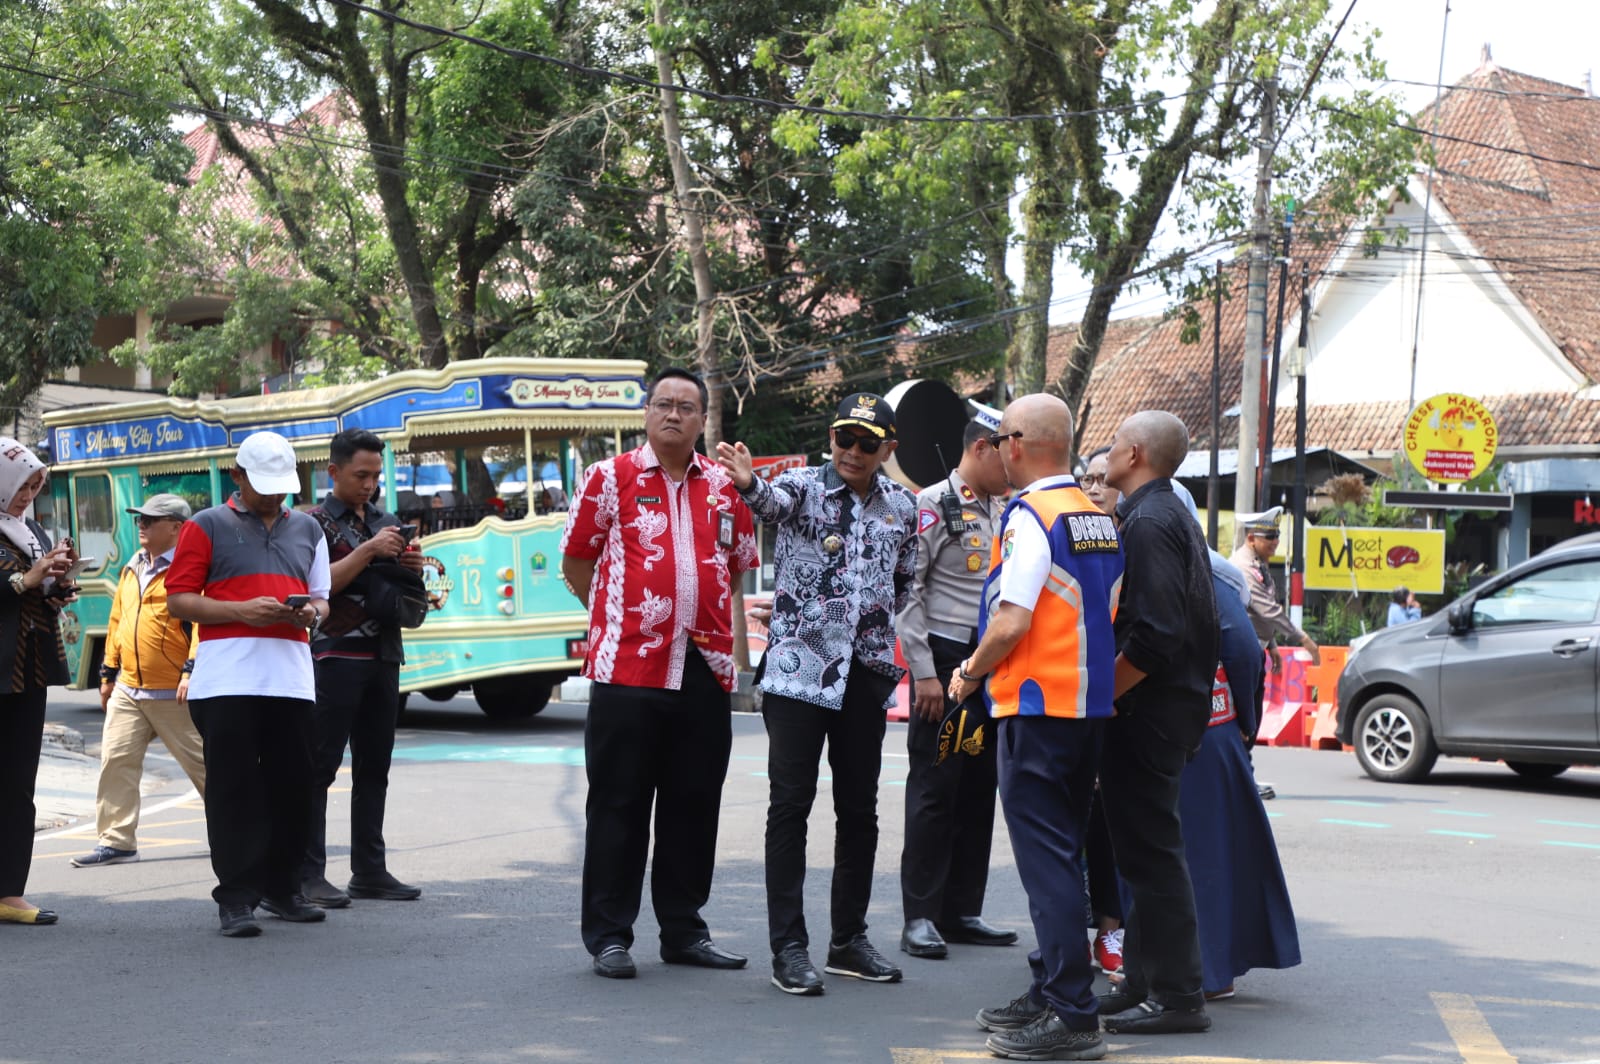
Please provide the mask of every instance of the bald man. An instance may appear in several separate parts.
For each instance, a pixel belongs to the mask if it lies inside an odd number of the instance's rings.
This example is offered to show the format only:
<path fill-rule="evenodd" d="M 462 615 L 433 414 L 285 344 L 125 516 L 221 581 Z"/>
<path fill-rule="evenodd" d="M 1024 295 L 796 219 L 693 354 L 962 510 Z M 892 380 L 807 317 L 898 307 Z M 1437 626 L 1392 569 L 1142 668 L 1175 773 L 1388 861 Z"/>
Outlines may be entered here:
<path fill-rule="evenodd" d="M 1084 896 L 1081 857 L 1102 734 L 1111 715 L 1115 649 L 1113 619 L 1124 564 L 1115 526 L 1080 489 L 1070 470 L 1072 426 L 1069 408 L 1054 396 L 1032 394 L 1008 406 L 989 444 L 998 449 L 1008 482 L 1020 490 L 1004 513 L 983 594 L 979 645 L 950 680 L 949 698 L 960 703 L 986 675 L 986 698 L 996 722 L 999 791 L 1018 871 L 1028 897 L 1038 948 L 1029 958 L 1034 977 L 1028 991 L 1006 1005 L 981 1010 L 977 1022 L 992 1033 L 986 1047 L 998 1056 L 1016 1059 L 1097 1059 L 1105 1054 L 1083 929 Z"/>
<path fill-rule="evenodd" d="M 1120 989 L 1099 999 L 1106 1031 L 1125 1035 L 1207 1031 L 1195 903 L 1178 811 L 1182 770 L 1197 750 L 1208 725 L 1220 637 L 1208 549 L 1183 501 L 1173 491 L 1171 478 L 1188 451 L 1188 431 L 1179 418 L 1160 410 L 1130 416 L 1117 430 L 1107 457 L 1107 483 L 1124 495 L 1116 511 L 1127 561 L 1116 618 L 1115 717 L 1108 723 L 1100 769 L 1100 786 L 1117 865 L 1133 902 L 1125 914 L 1124 981 Z"/>

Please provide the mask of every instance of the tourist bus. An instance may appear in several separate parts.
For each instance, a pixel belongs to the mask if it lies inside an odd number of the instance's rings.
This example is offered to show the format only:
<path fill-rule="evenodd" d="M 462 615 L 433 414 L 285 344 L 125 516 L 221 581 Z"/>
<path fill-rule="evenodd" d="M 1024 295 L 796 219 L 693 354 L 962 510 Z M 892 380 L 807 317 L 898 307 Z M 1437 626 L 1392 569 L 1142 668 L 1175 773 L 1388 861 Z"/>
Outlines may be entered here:
<path fill-rule="evenodd" d="M 239 443 L 252 432 L 269 429 L 288 438 L 296 449 L 303 492 L 289 500 L 303 510 L 327 494 L 328 441 L 342 429 L 367 429 L 385 440 L 382 506 L 418 527 L 432 609 L 421 628 L 406 631 L 400 690 L 444 700 L 469 687 L 482 711 L 494 717 L 526 717 L 543 710 L 557 684 L 580 669 L 586 648 L 587 615 L 559 575 L 559 543 L 568 499 L 582 467 L 621 448 L 623 435 L 643 432 L 646 367 L 638 361 L 489 358 L 453 363 L 440 370 L 411 370 L 364 383 L 217 400 L 156 397 L 136 403 L 69 408 L 45 413 L 46 441 L 53 464 L 50 490 L 36 501 L 36 515 L 54 536 L 73 535 L 82 556 L 97 559 L 80 578 L 82 593 L 64 612 L 62 628 L 74 687 L 95 685 L 117 576 L 139 545 L 133 518 L 125 510 L 160 492 L 182 495 L 195 510 L 224 501 L 234 488 L 228 474 Z M 419 486 L 418 470 L 443 463 L 456 475 L 451 488 L 423 494 L 390 486 Z M 507 474 L 497 484 L 490 469 Z"/>

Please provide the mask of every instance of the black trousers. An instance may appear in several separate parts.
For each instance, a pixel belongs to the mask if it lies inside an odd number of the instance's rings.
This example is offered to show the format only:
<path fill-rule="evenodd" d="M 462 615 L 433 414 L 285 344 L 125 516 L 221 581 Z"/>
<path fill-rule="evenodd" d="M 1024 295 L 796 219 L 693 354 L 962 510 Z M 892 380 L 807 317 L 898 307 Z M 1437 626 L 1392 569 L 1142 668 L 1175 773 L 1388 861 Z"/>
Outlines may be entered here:
<path fill-rule="evenodd" d="M 893 681 L 854 661 L 840 710 L 833 710 L 782 696 L 763 695 L 763 714 L 769 738 L 768 770 L 770 793 L 765 839 L 765 869 L 770 943 L 774 953 L 789 943 L 810 946 L 804 913 L 807 822 L 815 798 L 824 741 L 831 770 L 836 825 L 831 901 L 831 943 L 842 943 L 866 930 L 878 836 L 877 793 L 887 716 L 885 704 L 893 689 Z"/>
<path fill-rule="evenodd" d="M 1000 720 L 998 736 L 999 791 L 1021 882 L 1027 895 L 1039 949 L 1029 958 L 1033 973 L 1032 998 L 1052 1005 L 1070 1030 L 1097 1031 L 1099 1020 L 1082 919 L 1085 903 L 1082 853 L 1104 722 L 1039 716 L 1010 716 Z"/>
<path fill-rule="evenodd" d="M 326 871 L 326 814 L 328 790 L 336 778 L 348 743 L 352 762 L 350 868 L 354 877 L 380 876 L 387 870 L 383 832 L 387 789 L 399 708 L 398 663 L 328 657 L 315 662 L 317 700 L 314 711 L 313 776 L 314 783 L 302 880 L 324 878 Z"/>
<path fill-rule="evenodd" d="M 686 653 L 682 687 L 678 691 L 594 683 L 584 732 L 588 784 L 586 840 L 582 877 L 581 935 L 586 948 L 595 956 L 611 945 L 633 946 L 633 925 L 639 913 L 654 804 L 654 856 L 651 868 L 651 898 L 664 948 L 680 948 L 710 937 L 700 911 L 709 899 L 713 878 L 721 798 L 731 750 L 731 708 L 729 696 L 693 646 Z"/>
<path fill-rule="evenodd" d="M 0 694 L 0 897 L 23 896 L 32 862 L 36 808 L 34 794 L 41 751 L 47 688 L 39 687 L 12 694 Z"/>
<path fill-rule="evenodd" d="M 901 864 L 901 883 L 905 920 L 928 919 L 940 924 L 982 913 L 993 835 L 997 784 L 994 724 L 988 717 L 982 693 L 977 691 L 961 705 L 967 714 L 964 734 L 969 738 L 981 727 L 982 750 L 974 755 L 953 748 L 943 762 L 937 764 L 940 724 L 912 713 L 907 730 L 909 769 L 906 783 L 904 845 Z M 953 672 L 977 646 L 930 635 L 929 643 L 939 684 L 946 689 Z M 945 708 L 948 713 L 953 705 L 946 697 Z"/>
<path fill-rule="evenodd" d="M 1189 754 L 1135 715 L 1114 717 L 1108 724 L 1101 766 L 1100 787 L 1118 869 L 1133 901 L 1125 913 L 1124 965 L 1127 992 L 1137 997 L 1152 997 L 1167 1008 L 1190 1009 L 1203 1006 L 1202 969 L 1193 888 L 1186 860 L 1179 812 L 1180 778 Z"/>
<path fill-rule="evenodd" d="M 299 891 L 313 784 L 311 750 L 313 701 L 276 697 L 224 696 L 190 701 L 189 711 L 203 742 L 207 784 L 204 799 L 212 864 L 218 883 L 211 895 L 221 905 L 255 905 L 263 897 L 285 899 Z"/>
<path fill-rule="evenodd" d="M 1090 907 L 1088 915 L 1090 926 L 1097 927 L 1099 918 L 1110 918 L 1122 921 L 1123 914 L 1118 873 L 1108 825 L 1106 819 L 1104 794 L 1096 790 L 1091 808 L 1085 843 L 1087 878 Z"/>

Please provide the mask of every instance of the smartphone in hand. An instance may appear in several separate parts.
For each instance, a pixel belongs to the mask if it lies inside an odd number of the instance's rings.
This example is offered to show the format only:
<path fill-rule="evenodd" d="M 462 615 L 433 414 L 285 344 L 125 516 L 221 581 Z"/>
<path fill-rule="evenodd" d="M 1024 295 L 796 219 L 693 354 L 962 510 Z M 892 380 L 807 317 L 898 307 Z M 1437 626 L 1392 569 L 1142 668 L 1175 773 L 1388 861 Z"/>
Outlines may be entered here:
<path fill-rule="evenodd" d="M 300 595 L 290 595 L 284 600 L 284 604 L 293 609 L 300 609 L 308 605 L 310 601 L 310 596 L 302 594 Z"/>
<path fill-rule="evenodd" d="M 414 541 L 417 536 L 419 529 L 418 524 L 404 524 L 398 526 L 398 530 L 407 543 Z"/>

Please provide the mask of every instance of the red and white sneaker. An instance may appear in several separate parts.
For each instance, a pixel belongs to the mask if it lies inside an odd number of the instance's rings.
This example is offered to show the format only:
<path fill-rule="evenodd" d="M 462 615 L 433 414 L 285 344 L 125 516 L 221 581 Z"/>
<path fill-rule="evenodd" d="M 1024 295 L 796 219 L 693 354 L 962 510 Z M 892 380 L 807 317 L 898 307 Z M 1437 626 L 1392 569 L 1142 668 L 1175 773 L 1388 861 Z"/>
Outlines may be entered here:
<path fill-rule="evenodd" d="M 1122 945 L 1124 932 L 1121 928 L 1102 933 L 1097 936 L 1093 946 L 1094 962 L 1107 974 L 1120 972 L 1123 966 Z"/>

